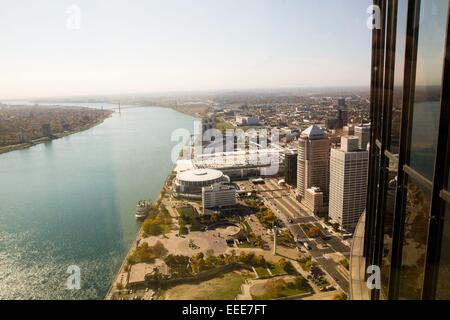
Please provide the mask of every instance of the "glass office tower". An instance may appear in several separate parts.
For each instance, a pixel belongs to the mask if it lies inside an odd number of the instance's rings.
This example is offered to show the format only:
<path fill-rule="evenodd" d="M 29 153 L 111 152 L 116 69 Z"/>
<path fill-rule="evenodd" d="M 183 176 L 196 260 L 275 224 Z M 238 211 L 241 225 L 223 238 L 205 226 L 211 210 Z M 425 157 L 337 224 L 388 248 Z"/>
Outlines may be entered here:
<path fill-rule="evenodd" d="M 450 299 L 450 196 L 449 173 L 450 71 L 449 0 L 375 0 L 373 4 L 380 8 L 381 28 L 373 30 L 372 72 L 371 85 L 371 114 L 372 128 L 370 146 L 369 186 L 366 213 L 359 224 L 364 224 L 364 238 L 355 237 L 355 241 L 363 241 L 361 252 L 366 266 L 375 265 L 381 268 L 381 289 L 368 292 L 371 299 Z"/>

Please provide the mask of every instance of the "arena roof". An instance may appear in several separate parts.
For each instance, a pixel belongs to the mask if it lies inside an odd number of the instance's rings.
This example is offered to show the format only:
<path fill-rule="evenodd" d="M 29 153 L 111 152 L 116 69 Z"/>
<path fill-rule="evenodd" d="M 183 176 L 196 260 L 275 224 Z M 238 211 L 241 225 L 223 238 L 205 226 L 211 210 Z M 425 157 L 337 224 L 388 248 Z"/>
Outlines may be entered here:
<path fill-rule="evenodd" d="M 197 182 L 204 182 L 213 181 L 219 179 L 223 177 L 223 173 L 220 171 L 212 169 L 199 169 L 195 170 L 192 170 L 181 172 L 178 175 L 177 179 L 182 181 Z"/>

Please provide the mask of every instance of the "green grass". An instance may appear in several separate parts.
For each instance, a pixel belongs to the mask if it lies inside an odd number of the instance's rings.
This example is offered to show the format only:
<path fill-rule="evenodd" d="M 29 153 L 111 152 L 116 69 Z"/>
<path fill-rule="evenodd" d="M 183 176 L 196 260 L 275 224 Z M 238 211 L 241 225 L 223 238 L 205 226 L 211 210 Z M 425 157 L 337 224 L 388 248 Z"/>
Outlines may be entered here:
<path fill-rule="evenodd" d="M 217 118 L 216 121 L 216 129 L 220 131 L 224 132 L 229 129 L 235 129 L 235 127 L 227 122 L 226 122 L 222 119 L 221 118 Z"/>
<path fill-rule="evenodd" d="M 244 231 L 248 234 L 251 234 L 252 232 L 252 230 L 248 222 L 246 221 L 244 221 L 243 224 Z"/>
<path fill-rule="evenodd" d="M 144 221 L 142 225 L 142 229 L 146 236 L 157 236 L 169 233 L 171 230 L 172 223 L 172 219 L 169 213 L 165 207 L 161 206 L 159 210 L 155 211 Z"/>
<path fill-rule="evenodd" d="M 262 247 L 257 245 L 256 245 L 250 242 L 246 242 L 246 243 L 239 244 L 238 248 L 249 249 L 259 249 Z"/>
<path fill-rule="evenodd" d="M 292 281 L 288 281 L 281 279 L 272 279 L 267 282 L 265 288 L 266 293 L 259 295 L 252 295 L 253 299 L 258 300 L 267 300 L 280 298 L 299 295 L 313 292 L 311 287 L 307 284 L 305 279 L 301 277 L 297 277 Z"/>
<path fill-rule="evenodd" d="M 204 228 L 201 223 L 199 214 L 197 213 L 196 209 L 191 206 L 187 206 L 187 207 L 176 208 L 180 215 L 180 225 L 190 225 L 190 231 L 202 231 L 205 229 Z M 182 234 L 187 234 L 184 232 L 182 232 Z"/>
<path fill-rule="evenodd" d="M 287 273 L 278 266 L 276 265 L 271 265 L 269 268 L 273 276 L 275 276 L 286 275 Z"/>
<path fill-rule="evenodd" d="M 255 269 L 257 274 L 260 279 L 270 278 L 271 276 L 268 271 L 267 268 L 260 267 L 256 267 Z"/>
<path fill-rule="evenodd" d="M 197 216 L 197 212 L 196 211 L 193 207 L 189 206 L 190 207 L 185 207 L 177 208 L 177 210 L 179 213 L 179 214 L 187 217 L 191 219 L 192 219 Z"/>
<path fill-rule="evenodd" d="M 245 281 L 247 279 L 252 277 L 250 273 L 246 272 L 231 272 L 216 278 L 196 284 L 179 285 L 168 290 L 164 293 L 164 298 L 170 300 L 234 300 L 237 295 L 241 293 L 241 286 Z"/>

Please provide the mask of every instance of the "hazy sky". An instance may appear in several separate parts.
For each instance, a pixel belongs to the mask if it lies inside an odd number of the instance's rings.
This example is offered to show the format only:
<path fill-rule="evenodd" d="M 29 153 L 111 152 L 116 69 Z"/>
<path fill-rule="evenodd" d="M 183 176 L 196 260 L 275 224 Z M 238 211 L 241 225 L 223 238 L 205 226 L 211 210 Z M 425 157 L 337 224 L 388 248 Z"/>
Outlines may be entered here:
<path fill-rule="evenodd" d="M 365 26 L 369 15 L 365 12 L 373 0 L 159 0 L 71 0 L 0 0 L 0 99 L 76 95 L 230 89 L 370 85 L 370 30 Z M 76 26 L 76 20 L 66 12 L 70 5 L 77 5 L 81 10 L 80 29 L 71 30 L 67 25 Z"/>

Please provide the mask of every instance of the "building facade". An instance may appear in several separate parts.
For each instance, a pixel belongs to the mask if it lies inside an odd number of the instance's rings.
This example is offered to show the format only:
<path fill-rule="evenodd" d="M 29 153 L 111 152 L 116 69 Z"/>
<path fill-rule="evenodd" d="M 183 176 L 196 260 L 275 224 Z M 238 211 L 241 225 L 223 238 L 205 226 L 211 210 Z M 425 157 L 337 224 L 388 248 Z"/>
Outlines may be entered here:
<path fill-rule="evenodd" d="M 285 183 L 291 186 L 297 186 L 297 166 L 298 156 L 297 152 L 293 151 L 287 151 L 285 155 Z"/>
<path fill-rule="evenodd" d="M 378 266 L 381 271 L 381 287 L 368 291 L 369 299 L 392 299 L 409 300 L 450 299 L 450 187 L 449 183 L 450 151 L 449 129 L 450 119 L 450 73 L 449 0 L 375 0 L 374 5 L 380 8 L 380 28 L 374 28 L 372 36 L 371 117 L 371 131 L 368 193 L 366 211 L 356 229 L 365 231 L 353 241 L 350 272 L 351 280 L 351 298 L 361 299 L 358 295 L 358 274 L 365 274 L 360 269 L 370 266 Z M 358 267 L 355 262 L 361 258 L 365 262 Z"/>
<path fill-rule="evenodd" d="M 370 142 L 371 132 L 371 128 L 370 124 L 362 124 L 364 125 L 356 126 L 354 129 L 354 135 L 359 138 L 359 148 L 362 149 L 366 150 L 368 145 Z"/>
<path fill-rule="evenodd" d="M 313 187 L 308 189 L 305 191 L 305 196 L 303 202 L 304 205 L 312 212 L 316 215 L 320 215 L 320 214 L 325 212 L 326 210 L 326 206 L 324 203 L 324 196 L 323 191 L 319 188 L 317 187 Z"/>
<path fill-rule="evenodd" d="M 204 187 L 202 190 L 202 197 L 203 211 L 204 213 L 208 212 L 208 209 L 217 209 L 222 210 L 220 209 L 232 207 L 236 205 L 236 189 L 229 185 L 215 184 L 208 187 Z"/>
<path fill-rule="evenodd" d="M 222 171 L 211 169 L 197 169 L 195 170 L 188 170 L 177 173 L 176 177 L 173 184 L 175 194 L 181 197 L 200 196 L 202 193 L 202 188 L 205 187 L 211 186 L 218 183 L 225 182 L 230 182 L 229 177 L 224 175 Z"/>
<path fill-rule="evenodd" d="M 302 132 L 299 140 L 297 178 L 297 191 L 300 197 L 301 201 L 304 201 L 307 189 L 314 187 L 319 188 L 323 194 L 323 204 L 326 208 L 328 201 L 329 177 L 329 166 L 330 142 L 326 134 L 322 129 L 315 125 L 314 125 Z"/>
<path fill-rule="evenodd" d="M 342 137 L 341 149 L 331 149 L 330 166 L 330 183 L 329 216 L 332 221 L 338 223 L 342 229 L 348 232 L 353 232 L 366 205 L 368 170 L 368 151 L 359 149 L 359 139 L 356 137 Z"/>

